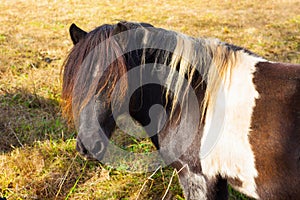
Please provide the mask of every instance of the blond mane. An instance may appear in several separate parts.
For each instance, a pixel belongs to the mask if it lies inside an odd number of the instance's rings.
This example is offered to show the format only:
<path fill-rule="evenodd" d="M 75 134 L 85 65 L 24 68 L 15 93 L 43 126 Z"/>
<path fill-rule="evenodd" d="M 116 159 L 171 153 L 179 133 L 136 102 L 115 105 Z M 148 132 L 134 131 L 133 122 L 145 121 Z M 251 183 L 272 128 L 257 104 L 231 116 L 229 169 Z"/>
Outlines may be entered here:
<path fill-rule="evenodd" d="M 201 77 L 201 83 L 206 83 L 206 89 L 204 98 L 201 104 L 201 114 L 202 120 L 208 107 L 212 107 L 213 109 L 216 100 L 216 96 L 221 84 L 225 82 L 229 75 L 232 69 L 236 64 L 237 60 L 237 52 L 228 47 L 217 39 L 195 39 L 182 34 L 177 34 L 177 44 L 172 57 L 171 62 L 169 65 L 174 71 L 177 69 L 180 76 L 183 77 L 187 77 L 188 84 L 190 85 L 192 81 L 196 71 L 198 71 Z M 177 79 L 175 85 L 176 85 L 173 97 L 171 117 L 179 97 L 185 98 L 188 89 L 183 87 L 183 79 Z M 167 80 L 170 85 L 174 79 L 174 73 L 170 73 Z M 166 94 L 166 99 L 169 99 L 170 93 L 169 89 Z"/>

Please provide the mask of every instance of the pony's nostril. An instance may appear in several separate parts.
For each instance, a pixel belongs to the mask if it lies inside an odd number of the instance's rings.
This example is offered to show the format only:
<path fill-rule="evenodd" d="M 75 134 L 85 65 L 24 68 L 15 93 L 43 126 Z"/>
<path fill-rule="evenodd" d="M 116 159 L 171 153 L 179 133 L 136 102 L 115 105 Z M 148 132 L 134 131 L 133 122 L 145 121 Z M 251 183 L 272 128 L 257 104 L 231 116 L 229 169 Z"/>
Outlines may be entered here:
<path fill-rule="evenodd" d="M 104 150 L 104 147 L 102 143 L 103 142 L 97 141 L 96 140 L 93 151 L 95 154 L 99 154 L 100 153 Z"/>
<path fill-rule="evenodd" d="M 80 140 L 77 140 L 76 145 L 76 149 L 81 155 L 85 155 L 89 153 L 88 152 L 87 150 L 83 145 Z"/>

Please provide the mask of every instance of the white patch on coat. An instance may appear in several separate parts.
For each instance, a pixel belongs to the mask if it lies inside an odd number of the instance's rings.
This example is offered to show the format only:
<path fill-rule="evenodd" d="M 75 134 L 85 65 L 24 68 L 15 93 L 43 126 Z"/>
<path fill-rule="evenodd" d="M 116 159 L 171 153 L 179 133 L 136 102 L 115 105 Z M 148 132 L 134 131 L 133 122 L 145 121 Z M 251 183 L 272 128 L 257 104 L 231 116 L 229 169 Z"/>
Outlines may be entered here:
<path fill-rule="evenodd" d="M 253 74 L 255 71 L 255 65 L 259 62 L 264 61 L 262 58 L 255 57 L 241 51 L 237 54 L 237 63 L 232 69 L 227 71 L 227 76 L 217 95 L 216 102 L 213 110 L 210 106 L 207 111 L 205 124 L 201 147 L 211 134 L 217 134 L 212 131 L 220 131 L 219 136 L 212 149 L 205 157 L 201 158 L 201 162 L 203 173 L 208 177 L 214 177 L 219 174 L 224 177 L 237 178 L 242 182 L 242 187 L 234 187 L 239 191 L 253 198 L 259 198 L 256 188 L 255 178 L 259 175 L 255 167 L 255 158 L 248 138 L 251 124 L 251 118 L 256 99 L 260 97 L 253 82 Z"/>

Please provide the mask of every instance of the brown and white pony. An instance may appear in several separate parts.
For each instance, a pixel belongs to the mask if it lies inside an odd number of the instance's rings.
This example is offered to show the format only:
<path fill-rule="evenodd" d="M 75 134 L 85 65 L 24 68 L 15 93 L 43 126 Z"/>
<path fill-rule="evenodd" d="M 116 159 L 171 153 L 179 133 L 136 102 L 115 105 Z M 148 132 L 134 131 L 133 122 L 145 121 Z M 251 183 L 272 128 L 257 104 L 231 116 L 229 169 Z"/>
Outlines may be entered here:
<path fill-rule="evenodd" d="M 143 23 L 121 22 L 114 25 L 103 25 L 88 33 L 73 24 L 70 28 L 70 33 L 74 46 L 67 58 L 63 68 L 63 84 L 62 97 L 64 114 L 74 121 L 78 130 L 77 149 L 83 155 L 101 160 L 107 158 L 109 138 L 117 125 L 113 109 L 121 113 L 123 107 L 128 107 L 128 114 L 143 126 L 165 162 L 178 169 L 180 182 L 186 199 L 228 199 L 227 183 L 245 195 L 257 199 L 300 199 L 300 65 L 270 62 L 242 48 L 222 42 L 216 39 L 194 38 L 175 32 L 153 27 L 152 25 Z M 152 120 L 149 111 L 153 105 L 163 105 L 165 112 L 158 112 Z M 133 87 L 131 83 L 136 81 L 144 84 Z M 154 125 L 149 129 L 148 123 Z M 138 68 L 138 74 L 133 71 Z M 180 127 L 182 120 L 184 125 Z"/>

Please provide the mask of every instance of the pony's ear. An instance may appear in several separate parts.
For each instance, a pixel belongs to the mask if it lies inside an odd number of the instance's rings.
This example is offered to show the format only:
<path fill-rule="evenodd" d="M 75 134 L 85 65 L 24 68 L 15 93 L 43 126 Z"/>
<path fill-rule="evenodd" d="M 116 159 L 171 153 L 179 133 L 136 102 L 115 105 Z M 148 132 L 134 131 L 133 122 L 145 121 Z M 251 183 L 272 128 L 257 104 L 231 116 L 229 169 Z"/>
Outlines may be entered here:
<path fill-rule="evenodd" d="M 78 27 L 73 23 L 70 27 L 69 31 L 70 33 L 70 35 L 74 45 L 78 43 L 80 40 L 84 38 L 87 33 L 87 32 L 84 31 Z"/>
<path fill-rule="evenodd" d="M 117 22 L 116 28 L 113 29 L 112 34 L 112 35 L 116 35 L 117 34 L 128 30 L 128 27 L 124 24 L 127 22 L 119 22 L 118 24 Z"/>

